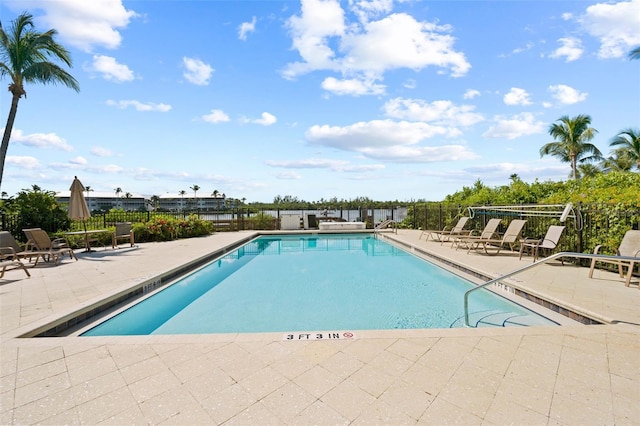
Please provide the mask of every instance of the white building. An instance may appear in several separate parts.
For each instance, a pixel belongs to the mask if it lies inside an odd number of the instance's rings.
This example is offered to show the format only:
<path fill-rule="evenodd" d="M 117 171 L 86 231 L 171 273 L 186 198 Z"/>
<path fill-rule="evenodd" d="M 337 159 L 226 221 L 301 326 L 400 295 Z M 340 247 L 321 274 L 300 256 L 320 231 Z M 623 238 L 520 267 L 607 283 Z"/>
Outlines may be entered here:
<path fill-rule="evenodd" d="M 176 211 L 195 210 L 220 210 L 231 206 L 227 206 L 226 201 L 226 196 L 223 194 L 218 194 L 214 197 L 213 195 L 207 195 L 194 197 L 194 194 L 187 194 L 181 195 L 177 193 L 167 193 L 159 196 L 158 204 L 157 206 L 158 210 Z"/>
<path fill-rule="evenodd" d="M 114 192 L 86 191 L 84 194 L 90 211 L 100 210 L 107 211 L 113 208 L 122 209 L 126 211 L 136 211 L 147 210 L 149 206 L 147 200 L 143 195 L 135 193 L 125 193 L 129 196 L 123 194 L 116 196 Z M 69 203 L 70 190 L 56 192 L 55 198 L 58 202 L 65 203 Z"/>

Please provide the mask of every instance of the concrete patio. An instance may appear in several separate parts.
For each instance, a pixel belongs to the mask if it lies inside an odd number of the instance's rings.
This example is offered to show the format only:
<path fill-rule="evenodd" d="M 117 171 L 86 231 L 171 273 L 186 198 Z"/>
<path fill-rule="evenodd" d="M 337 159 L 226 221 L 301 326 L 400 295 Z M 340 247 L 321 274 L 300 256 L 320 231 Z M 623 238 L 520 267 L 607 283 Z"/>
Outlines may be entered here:
<path fill-rule="evenodd" d="M 437 424 L 540 424 L 565 425 L 640 424 L 640 293 L 637 282 L 626 288 L 617 274 L 599 271 L 589 280 L 587 268 L 551 262 L 508 280 L 508 284 L 605 323 L 601 325 L 573 325 L 557 327 L 357 331 L 352 339 L 286 341 L 281 333 L 159 336 L 19 338 L 23 334 L 200 257 L 252 236 L 253 232 L 218 233 L 207 237 L 160 243 L 143 243 L 136 248 L 110 249 L 87 253 L 78 251 L 78 262 L 66 258 L 57 266 L 42 264 L 30 269 L 31 279 L 21 271 L 9 271 L 0 282 L 0 424 L 226 424 L 230 425 Z M 530 256 L 519 260 L 517 254 L 490 256 L 453 249 L 445 244 L 420 239 L 420 231 L 404 230 L 384 235 L 420 254 L 463 265 L 475 274 L 495 277 L 532 262 Z"/>

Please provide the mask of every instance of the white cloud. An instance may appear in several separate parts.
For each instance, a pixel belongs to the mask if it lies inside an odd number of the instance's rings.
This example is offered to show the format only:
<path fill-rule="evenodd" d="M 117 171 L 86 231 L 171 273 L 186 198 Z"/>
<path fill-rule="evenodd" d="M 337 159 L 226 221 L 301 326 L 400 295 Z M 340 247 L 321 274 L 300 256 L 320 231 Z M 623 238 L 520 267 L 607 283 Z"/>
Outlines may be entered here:
<path fill-rule="evenodd" d="M 109 157 L 113 156 L 113 152 L 111 150 L 101 147 L 93 147 L 90 151 L 92 155 L 99 157 Z"/>
<path fill-rule="evenodd" d="M 228 122 L 230 119 L 228 115 L 223 111 L 218 109 L 214 109 L 208 114 L 204 115 L 201 117 L 204 121 L 212 123 Z"/>
<path fill-rule="evenodd" d="M 370 17 L 390 11 L 391 2 L 350 2 L 360 18 L 360 22 L 348 22 L 338 0 L 302 0 L 302 14 L 290 17 L 287 23 L 293 42 L 293 48 L 298 51 L 302 61 L 288 64 L 282 74 L 286 78 L 294 78 L 302 74 L 318 70 L 324 70 L 340 72 L 346 81 L 364 75 L 368 78 L 381 79 L 385 71 L 401 68 L 409 68 L 417 71 L 432 65 L 443 70 L 449 70 L 452 76 L 457 77 L 465 75 L 471 67 L 463 53 L 455 51 L 453 47 L 455 40 L 450 34 L 450 26 L 426 22 L 418 22 L 410 15 L 403 13 L 391 14 L 379 20 L 369 21 Z M 333 45 L 340 47 L 334 51 Z M 362 77 L 356 78 L 362 82 Z"/>
<path fill-rule="evenodd" d="M 477 90 L 473 89 L 469 89 L 464 93 L 463 98 L 464 99 L 472 99 L 478 96 L 480 96 L 480 92 Z"/>
<path fill-rule="evenodd" d="M 263 112 L 261 115 L 261 118 L 257 119 L 251 119 L 244 117 L 240 120 L 245 123 L 250 123 L 262 125 L 267 126 L 277 123 L 277 119 L 274 115 L 267 112 Z"/>
<path fill-rule="evenodd" d="M 186 79 L 191 83 L 197 85 L 203 86 L 209 84 L 209 80 L 214 70 L 211 66 L 205 63 L 199 59 L 183 57 L 183 65 L 185 69 L 183 74 Z"/>
<path fill-rule="evenodd" d="M 86 52 L 91 52 L 94 47 L 103 47 L 109 49 L 116 49 L 121 45 L 122 37 L 118 30 L 126 28 L 132 19 L 139 16 L 135 11 L 126 9 L 120 0 L 59 0 L 55 1 L 45 0 L 28 0 L 23 2 L 22 7 L 26 9 L 44 11 L 44 15 L 35 17 L 38 24 L 48 28 L 58 29 L 60 41 L 64 45 L 72 45 Z"/>
<path fill-rule="evenodd" d="M 561 85 L 555 85 L 549 86 L 549 90 L 551 93 L 553 98 L 561 104 L 574 104 L 585 100 L 588 94 L 584 92 L 580 92 L 577 90 L 569 86 L 560 84 Z"/>
<path fill-rule="evenodd" d="M 123 100 L 119 101 L 107 100 L 106 103 L 107 105 L 116 107 L 120 109 L 125 109 L 129 107 L 133 107 L 136 111 L 145 112 L 153 111 L 154 112 L 167 112 L 173 108 L 169 105 L 161 103 L 160 104 L 152 103 L 143 103 L 139 101 L 135 100 Z"/>
<path fill-rule="evenodd" d="M 523 136 L 542 133 L 545 131 L 544 123 L 536 120 L 533 114 L 529 113 L 523 113 L 510 117 L 502 116 L 498 116 L 494 117 L 495 124 L 488 129 L 482 136 L 486 138 L 502 138 L 511 140 Z"/>
<path fill-rule="evenodd" d="M 70 163 L 74 165 L 80 166 L 84 166 L 88 164 L 87 160 L 83 157 L 81 156 L 77 156 L 77 157 L 70 159 L 69 162 Z"/>
<path fill-rule="evenodd" d="M 112 57 L 101 55 L 94 55 L 92 65 L 85 67 L 87 71 L 94 72 L 101 74 L 103 78 L 110 81 L 121 82 L 133 81 L 135 77 L 133 72 L 125 65 L 117 63 L 116 59 Z"/>
<path fill-rule="evenodd" d="M 354 14 L 356 14 L 361 22 L 368 22 L 371 18 L 379 16 L 382 14 L 391 12 L 393 8 L 393 0 L 357 0 L 353 1 L 350 1 L 350 7 Z"/>
<path fill-rule="evenodd" d="M 253 16 L 251 22 L 244 22 L 239 26 L 238 31 L 238 38 L 241 40 L 246 40 L 247 36 L 248 33 L 256 31 L 255 30 L 256 21 L 257 21 L 255 16 Z"/>
<path fill-rule="evenodd" d="M 68 144 L 64 138 L 62 138 L 54 133 L 34 133 L 26 135 L 20 129 L 12 129 L 11 138 L 12 143 L 16 143 L 31 147 L 42 148 L 51 148 L 66 151 L 73 151 L 73 147 Z"/>
<path fill-rule="evenodd" d="M 274 177 L 278 179 L 285 180 L 298 180 L 302 179 L 302 177 L 299 173 L 292 171 L 285 171 L 287 172 L 283 172 L 275 174 Z"/>
<path fill-rule="evenodd" d="M 322 88 L 325 90 L 337 95 L 352 95 L 356 96 L 363 95 L 375 95 L 384 94 L 386 86 L 378 84 L 375 84 L 375 80 L 351 79 L 347 79 L 339 80 L 333 77 L 327 77 L 322 83 Z"/>
<path fill-rule="evenodd" d="M 35 157 L 27 156 L 6 156 L 6 164 L 9 165 L 9 164 L 18 166 L 21 169 L 27 169 L 32 170 L 37 169 L 41 167 L 41 163 Z"/>
<path fill-rule="evenodd" d="M 475 158 L 475 154 L 462 145 L 420 146 L 419 144 L 433 137 L 451 135 L 451 129 L 439 126 L 434 126 L 421 122 L 415 122 L 384 120 L 375 120 L 367 122 L 359 122 L 352 125 L 342 127 L 338 126 L 318 125 L 312 126 L 305 134 L 306 139 L 312 144 L 324 146 L 346 151 L 359 153 L 365 157 L 380 160 L 407 163 L 415 163 L 439 161 L 449 161 Z"/>
<path fill-rule="evenodd" d="M 475 107 L 470 105 L 456 105 L 450 101 L 440 100 L 429 103 L 419 99 L 415 99 L 396 98 L 387 101 L 383 107 L 385 114 L 389 117 L 400 119 L 416 121 L 429 122 L 445 126 L 469 126 L 485 120 L 481 114 L 474 112 Z M 450 128 L 450 136 L 458 136 L 460 132 Z"/>
<path fill-rule="evenodd" d="M 589 34 L 599 39 L 601 45 L 597 55 L 602 59 L 624 57 L 630 49 L 640 44 L 640 0 L 622 1 L 615 3 L 598 3 L 587 7 L 586 12 L 578 20 Z"/>
<path fill-rule="evenodd" d="M 530 105 L 531 103 L 530 96 L 525 89 L 518 88 L 512 87 L 508 93 L 503 96 L 503 102 L 507 105 L 515 106 L 516 105 Z"/>
<path fill-rule="evenodd" d="M 324 159 L 314 158 L 309 158 L 311 159 L 282 161 L 269 160 L 264 163 L 270 166 L 279 168 L 296 169 L 326 169 L 338 172 L 357 173 L 380 170 L 385 168 L 385 165 L 379 164 L 355 165 L 343 160 Z"/>
<path fill-rule="evenodd" d="M 583 52 L 582 44 L 581 40 L 574 37 L 559 38 L 558 41 L 561 45 L 560 47 L 553 52 L 550 56 L 552 58 L 563 58 L 564 56 L 566 62 L 570 62 L 574 61 L 578 59 L 582 56 Z"/>

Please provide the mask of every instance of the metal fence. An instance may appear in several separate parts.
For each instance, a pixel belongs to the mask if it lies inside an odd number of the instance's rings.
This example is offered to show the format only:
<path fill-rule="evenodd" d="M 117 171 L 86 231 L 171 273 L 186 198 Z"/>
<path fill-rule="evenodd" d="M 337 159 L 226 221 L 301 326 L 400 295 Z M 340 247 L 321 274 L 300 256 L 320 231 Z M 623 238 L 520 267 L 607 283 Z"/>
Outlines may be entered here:
<path fill-rule="evenodd" d="M 365 221 L 369 229 L 389 218 L 404 228 L 427 230 L 441 230 L 446 226 L 453 226 L 461 216 L 473 216 L 466 228 L 481 231 L 490 218 L 503 219 L 499 231 L 504 231 L 512 218 L 528 219 L 522 235 L 529 238 L 542 238 L 550 225 L 562 224 L 567 226 L 558 250 L 578 252 L 592 252 L 595 245 L 602 244 L 611 251 L 616 249 L 626 229 L 640 229 L 640 208 L 621 208 L 617 205 L 587 204 L 575 206 L 572 214 L 565 222 L 560 223 L 559 217 L 529 215 L 516 212 L 493 211 L 489 208 L 473 211 L 466 206 L 443 203 L 417 203 L 388 209 L 369 208 L 320 210 L 262 209 L 242 208 L 213 211 L 160 212 L 118 211 L 96 214 L 86 221 L 72 221 L 69 229 L 60 229 L 59 223 L 42 217 L 37 224 L 24 224 L 18 215 L 2 214 L 0 218 L 2 230 L 10 231 L 16 239 L 24 241 L 23 228 L 39 227 L 53 233 L 60 231 L 87 229 L 103 229 L 119 222 L 146 222 L 158 217 L 172 217 L 182 219 L 194 214 L 203 220 L 212 221 L 215 231 L 230 231 L 260 229 L 280 229 L 280 219 L 282 215 L 299 215 L 301 228 L 306 226 L 305 219 L 312 217 L 317 220 L 354 221 Z"/>

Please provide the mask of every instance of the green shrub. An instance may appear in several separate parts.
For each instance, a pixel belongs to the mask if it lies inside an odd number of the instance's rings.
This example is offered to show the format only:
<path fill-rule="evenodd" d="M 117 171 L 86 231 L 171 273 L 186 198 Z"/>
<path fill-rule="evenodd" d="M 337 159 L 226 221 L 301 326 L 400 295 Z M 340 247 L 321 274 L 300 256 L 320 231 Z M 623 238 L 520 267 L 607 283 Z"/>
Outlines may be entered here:
<path fill-rule="evenodd" d="M 261 212 L 256 215 L 249 218 L 252 224 L 254 230 L 273 230 L 277 228 L 275 226 L 276 222 L 276 218 L 273 216 Z"/>

